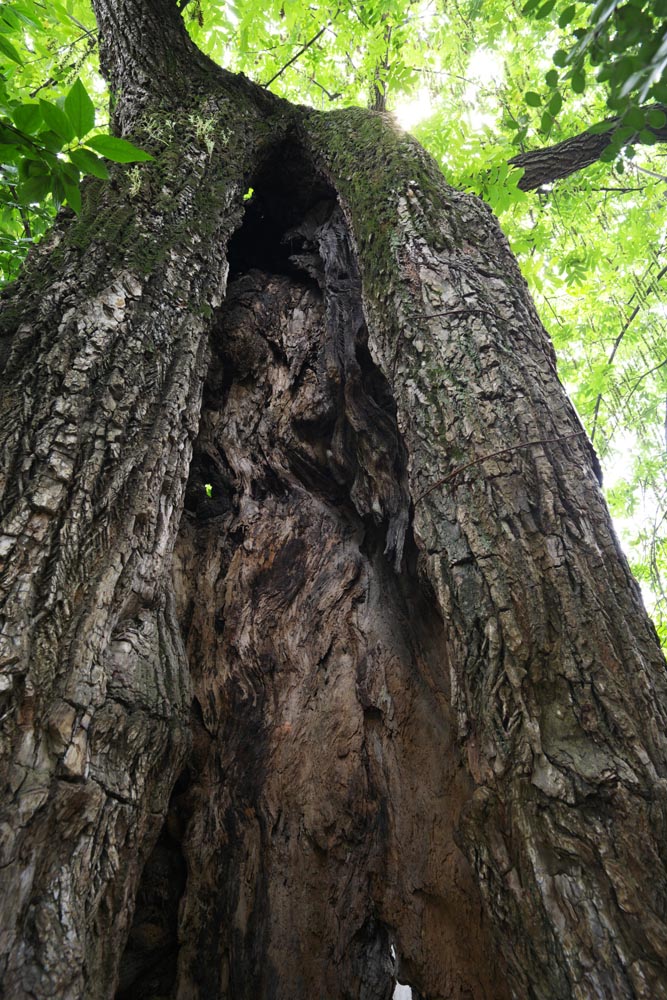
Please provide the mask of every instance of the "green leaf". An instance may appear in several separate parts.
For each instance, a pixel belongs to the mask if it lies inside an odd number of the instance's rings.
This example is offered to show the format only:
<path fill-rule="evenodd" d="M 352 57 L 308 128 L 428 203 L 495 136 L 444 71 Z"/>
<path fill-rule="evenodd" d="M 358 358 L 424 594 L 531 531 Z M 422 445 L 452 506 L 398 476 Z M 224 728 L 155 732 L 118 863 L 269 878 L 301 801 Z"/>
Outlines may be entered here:
<path fill-rule="evenodd" d="M 19 176 L 23 181 L 38 175 L 48 175 L 50 171 L 49 165 L 43 159 L 35 157 L 26 157 L 21 160 L 18 168 Z"/>
<path fill-rule="evenodd" d="M 62 109 L 56 105 L 41 99 L 39 104 L 44 121 L 48 128 L 64 139 L 66 142 L 70 142 L 74 137 L 74 129 L 68 117 Z"/>
<path fill-rule="evenodd" d="M 20 159 L 23 151 L 19 146 L 11 143 L 0 142 L 0 162 L 4 165 L 15 162 L 15 161 Z"/>
<path fill-rule="evenodd" d="M 545 135 L 549 134 L 553 125 L 553 118 L 551 114 L 546 110 L 541 117 L 540 128 L 540 132 Z"/>
<path fill-rule="evenodd" d="M 546 73 L 545 78 L 545 83 L 550 87 L 554 87 L 557 85 L 559 77 L 558 71 L 555 69 L 551 69 Z"/>
<path fill-rule="evenodd" d="M 65 189 L 62 180 L 57 174 L 52 175 L 51 192 L 54 202 L 57 208 L 60 208 L 66 197 Z"/>
<path fill-rule="evenodd" d="M 53 131 L 49 130 L 39 132 L 36 137 L 39 143 L 52 153 L 57 154 L 62 148 L 65 142 L 65 140 L 60 135 Z"/>
<path fill-rule="evenodd" d="M 126 163 L 154 160 L 152 156 L 126 140 L 107 135 L 97 135 L 86 141 L 86 146 L 115 162 Z"/>
<path fill-rule="evenodd" d="M 559 49 L 553 54 L 552 60 L 555 66 L 563 68 L 567 64 L 568 58 L 568 54 L 564 49 Z"/>
<path fill-rule="evenodd" d="M 3 34 L 0 34 L 0 53 L 2 53 L 14 62 L 20 65 L 23 65 L 23 60 L 16 49 Z"/>
<path fill-rule="evenodd" d="M 63 176 L 62 180 L 66 196 L 67 202 L 77 215 L 81 212 L 82 204 L 80 188 L 78 184 Z"/>
<path fill-rule="evenodd" d="M 605 133 L 610 131 L 612 127 L 608 122 L 602 121 L 596 123 L 587 130 L 587 133 L 593 135 Z"/>
<path fill-rule="evenodd" d="M 636 135 L 636 131 L 635 127 L 623 125 L 617 129 L 614 135 L 614 141 L 617 143 L 622 143 Z"/>
<path fill-rule="evenodd" d="M 47 196 L 51 189 L 52 176 L 49 174 L 42 174 L 29 178 L 18 185 L 17 192 L 20 200 L 25 204 L 29 204 L 41 202 Z"/>
<path fill-rule="evenodd" d="M 576 4 L 571 4 L 562 12 L 558 20 L 558 24 L 560 28 L 566 28 L 574 18 L 576 11 Z"/>
<path fill-rule="evenodd" d="M 645 115 L 643 110 L 635 106 L 630 106 L 625 112 L 623 116 L 623 124 L 631 127 L 635 129 L 640 129 L 644 127 L 645 123 Z"/>
<path fill-rule="evenodd" d="M 30 148 L 31 142 L 14 128 L 6 127 L 0 121 L 0 143 L 25 149 L 26 147 Z"/>
<path fill-rule="evenodd" d="M 80 79 L 77 79 L 65 97 L 64 108 L 77 138 L 83 138 L 94 128 L 95 120 L 95 109 L 93 103 Z"/>
<path fill-rule="evenodd" d="M 651 109 L 646 116 L 646 121 L 652 128 L 659 129 L 663 128 L 667 122 L 667 115 L 662 110 L 656 109 Z"/>
<path fill-rule="evenodd" d="M 12 116 L 14 122 L 21 131 L 31 134 L 37 131 L 43 120 L 39 105 L 35 103 L 24 103 L 13 109 Z"/>
<path fill-rule="evenodd" d="M 583 69 L 578 68 L 573 71 L 569 81 L 572 89 L 575 93 L 580 94 L 585 91 L 586 81 L 585 73 Z"/>
<path fill-rule="evenodd" d="M 103 160 L 91 151 L 83 148 L 70 150 L 68 154 L 70 159 L 82 173 L 92 175 L 102 179 L 108 179 L 109 173 Z"/>
<path fill-rule="evenodd" d="M 542 98 L 535 92 L 529 91 L 525 93 L 524 98 L 526 104 L 531 107 L 537 107 L 541 106 L 542 102 Z"/>
<path fill-rule="evenodd" d="M 555 6 L 556 0 L 547 0 L 542 5 L 537 11 L 535 15 L 536 19 L 543 19 L 549 15 Z"/>
<path fill-rule="evenodd" d="M 15 32 L 21 30 L 21 22 L 12 10 L 11 10 L 6 3 L 0 10 L 1 15 L 0 26 L 0 30 L 7 32 Z"/>
<path fill-rule="evenodd" d="M 599 157 L 599 161 L 609 163 L 616 159 L 619 151 L 617 147 L 612 142 L 607 148 L 603 150 Z"/>
<path fill-rule="evenodd" d="M 653 86 L 651 92 L 653 97 L 657 100 L 663 102 L 667 102 L 667 80 L 656 81 L 656 82 Z"/>
<path fill-rule="evenodd" d="M 547 106 L 548 111 L 554 118 L 560 111 L 563 104 L 563 99 L 560 93 L 556 92 L 551 98 Z"/>

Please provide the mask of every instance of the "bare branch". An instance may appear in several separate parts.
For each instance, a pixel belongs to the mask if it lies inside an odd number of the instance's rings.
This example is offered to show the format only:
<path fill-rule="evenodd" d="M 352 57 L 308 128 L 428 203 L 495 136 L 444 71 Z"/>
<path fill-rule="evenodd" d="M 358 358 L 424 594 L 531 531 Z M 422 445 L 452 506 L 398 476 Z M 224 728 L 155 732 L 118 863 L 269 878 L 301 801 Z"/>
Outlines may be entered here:
<path fill-rule="evenodd" d="M 628 318 L 623 325 L 618 335 L 615 340 L 608 358 L 607 366 L 611 366 L 613 362 L 618 349 L 624 337 L 640 310 L 644 303 L 641 300 L 635 307 Z M 600 408 L 603 397 L 603 393 L 599 393 L 596 400 L 591 435 L 591 441 L 594 442 L 598 421 Z M 655 278 L 651 280 L 647 293 L 651 291 L 655 286 L 655 284 L 663 278 L 667 272 L 667 265 L 660 270 Z M 633 299 L 637 293 L 635 292 L 632 297 Z"/>

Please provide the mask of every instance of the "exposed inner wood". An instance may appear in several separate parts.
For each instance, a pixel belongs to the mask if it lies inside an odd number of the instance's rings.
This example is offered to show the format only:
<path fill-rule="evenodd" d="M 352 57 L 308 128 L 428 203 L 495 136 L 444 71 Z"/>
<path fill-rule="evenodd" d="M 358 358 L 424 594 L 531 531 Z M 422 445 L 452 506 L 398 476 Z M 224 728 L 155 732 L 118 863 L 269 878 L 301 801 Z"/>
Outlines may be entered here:
<path fill-rule="evenodd" d="M 454 841 L 454 828 L 472 789 L 455 743 L 441 620 L 429 587 L 417 578 L 416 554 L 408 527 L 404 457 L 391 393 L 368 353 L 356 266 L 340 212 L 325 191 L 316 191 L 300 220 L 289 219 L 274 189 L 269 198 L 256 195 L 230 255 L 234 275 L 218 325 L 175 559 L 175 591 L 194 685 L 192 754 L 171 805 L 165 830 L 145 871 L 130 940 L 121 968 L 121 997 L 207 996 L 389 1000 L 397 978 L 412 985 L 415 997 L 503 997 L 503 990 L 468 864 Z M 252 246 L 268 272 L 252 267 Z"/>

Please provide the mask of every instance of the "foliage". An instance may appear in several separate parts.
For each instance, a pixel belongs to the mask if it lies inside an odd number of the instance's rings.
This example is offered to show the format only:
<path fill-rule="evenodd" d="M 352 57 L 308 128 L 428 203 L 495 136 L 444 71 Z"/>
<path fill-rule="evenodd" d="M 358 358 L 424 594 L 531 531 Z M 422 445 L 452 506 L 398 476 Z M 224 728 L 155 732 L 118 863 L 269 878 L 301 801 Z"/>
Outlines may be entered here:
<path fill-rule="evenodd" d="M 151 157 L 125 140 L 96 132 L 96 107 L 79 73 L 95 45 L 94 24 L 89 6 L 53 3 L 46 5 L 16 2 L 0 6 L 0 56 L 5 57 L 0 86 L 0 266 L 6 277 L 13 277 L 30 244 L 44 233 L 57 209 L 65 202 L 76 212 L 81 210 L 80 176 L 109 177 L 103 158 L 118 162 L 133 162 Z"/>
<path fill-rule="evenodd" d="M 657 104 L 667 104 L 667 11 L 664 0 L 523 0 L 362 0 L 310 0 L 179 0 L 192 39 L 215 60 L 292 100 L 325 109 L 372 102 L 395 110 L 432 153 L 451 182 L 483 196 L 499 216 L 556 346 L 562 377 L 601 456 L 608 484 L 607 496 L 635 572 L 641 582 L 663 639 L 667 641 L 667 462 L 667 350 L 666 319 L 667 163 L 655 131 L 667 126 L 667 118 Z M 3 169 L 0 184 L 0 267 L 6 279 L 14 276 L 27 246 L 41 235 L 63 199 L 76 211 L 79 174 L 107 172 L 101 156 L 125 162 L 139 157 L 104 134 L 106 95 L 96 70 L 94 23 L 87 0 L 12 2 L 0 7 L 0 120 Z M 574 136 L 602 121 L 607 129 L 612 115 L 617 131 L 601 162 L 532 194 L 519 190 L 520 173 L 508 164 L 514 155 Z"/>
<path fill-rule="evenodd" d="M 604 86 L 607 107 L 618 123 L 612 143 L 602 156 L 604 160 L 612 162 L 624 147 L 632 152 L 636 141 L 650 144 L 655 142 L 654 129 L 663 129 L 667 123 L 667 114 L 662 105 L 667 103 L 667 3 L 663 0 L 597 0 L 593 2 L 558 2 L 554 0 L 527 0 L 521 13 L 538 21 L 557 16 L 561 32 L 552 54 L 553 67 L 545 74 L 544 83 L 549 89 L 544 98 L 538 93 L 526 92 L 526 104 L 544 107 L 544 130 L 547 135 L 553 119 L 562 106 L 566 90 L 577 96 L 590 89 L 592 79 Z"/>

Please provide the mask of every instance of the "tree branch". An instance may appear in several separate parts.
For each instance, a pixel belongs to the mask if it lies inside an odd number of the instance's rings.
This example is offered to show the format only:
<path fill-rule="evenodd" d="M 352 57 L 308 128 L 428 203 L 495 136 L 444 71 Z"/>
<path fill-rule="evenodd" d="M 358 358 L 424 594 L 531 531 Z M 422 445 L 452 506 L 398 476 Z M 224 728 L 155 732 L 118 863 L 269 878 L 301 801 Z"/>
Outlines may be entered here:
<path fill-rule="evenodd" d="M 642 307 L 646 298 L 656 283 L 662 279 L 667 273 L 667 265 L 659 271 L 655 278 L 651 279 L 649 286 L 643 300 L 640 300 L 624 323 L 614 342 L 606 364 L 611 367 L 618 349 L 625 335 Z M 593 421 L 591 433 L 591 442 L 594 442 L 597 429 L 600 409 L 603 397 L 603 392 L 598 394 L 595 405 Z M 635 291 L 630 301 L 638 294 Z"/>
<path fill-rule="evenodd" d="M 267 81 L 262 86 L 267 89 L 273 82 L 317 41 L 325 32 L 332 22 L 330 19 L 309 41 L 304 44 L 290 60 Z"/>
<path fill-rule="evenodd" d="M 552 146 L 521 153 L 509 160 L 510 165 L 524 168 L 524 174 L 518 184 L 519 190 L 530 191 L 568 176 L 590 165 L 598 160 L 603 152 L 611 143 L 613 135 L 620 123 L 620 117 L 607 120 L 608 130 L 599 132 L 588 130 Z M 657 129 L 646 125 L 647 130 L 660 142 L 667 142 L 667 123 Z M 667 105 L 654 104 L 644 110 L 660 110 L 667 115 Z M 639 133 L 632 141 L 641 143 Z"/>
<path fill-rule="evenodd" d="M 16 186 L 9 184 L 9 189 L 17 206 L 24 232 L 24 236 L 28 239 L 32 239 L 32 233 L 29 214 L 25 206 L 21 205 Z"/>

